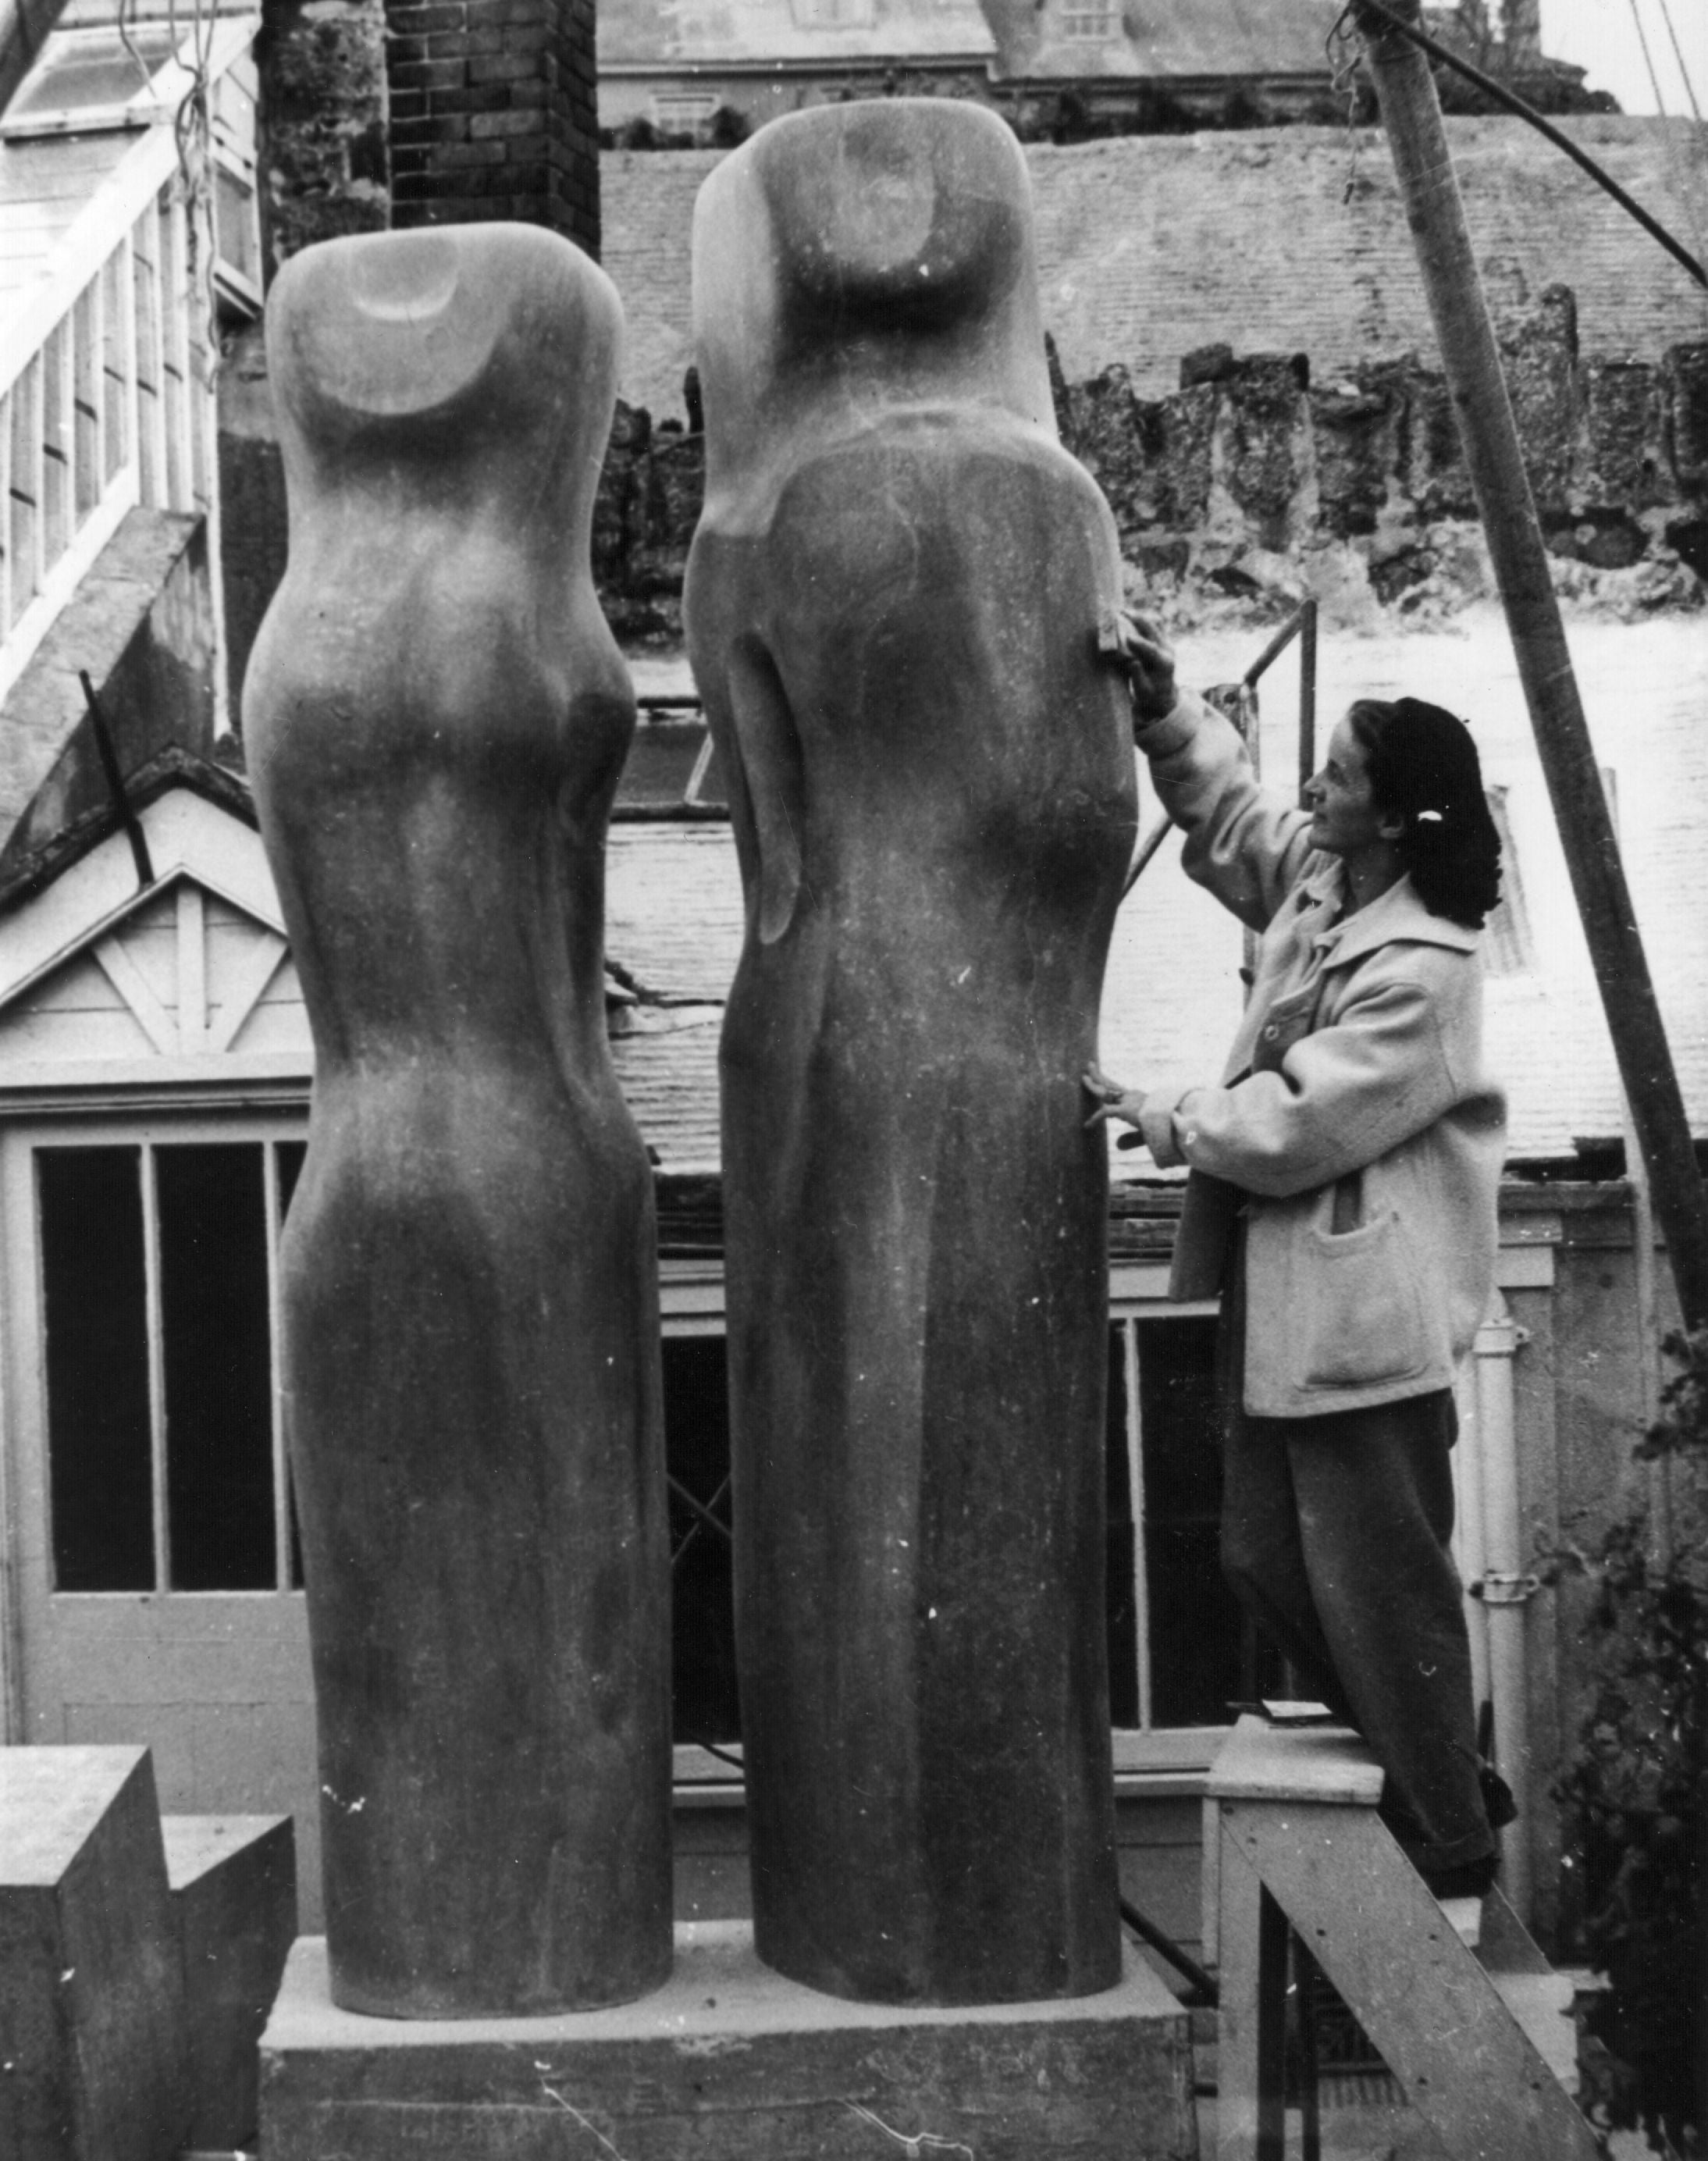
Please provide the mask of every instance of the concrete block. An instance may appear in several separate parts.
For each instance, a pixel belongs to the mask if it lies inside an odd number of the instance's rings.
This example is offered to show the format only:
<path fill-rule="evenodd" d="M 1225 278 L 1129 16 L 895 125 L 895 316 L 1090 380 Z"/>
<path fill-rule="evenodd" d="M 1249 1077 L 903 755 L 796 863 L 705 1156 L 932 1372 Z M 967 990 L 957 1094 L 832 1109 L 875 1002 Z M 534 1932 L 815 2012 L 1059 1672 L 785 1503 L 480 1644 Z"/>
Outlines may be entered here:
<path fill-rule="evenodd" d="M 897 2148 L 987 2161 L 1180 2161 L 1196 2153 L 1188 2013 L 1133 1957 L 1116 1988 L 1090 1997 L 964 2009 L 899 2009 L 833 1999 L 784 1979 L 758 1963 L 746 1922 L 679 1927 L 673 1978 L 649 1998 L 621 2007 L 535 2020 L 395 2023 L 339 2012 L 331 2004 L 323 1943 L 299 1940 L 262 2044 L 262 2148 L 268 2161 L 386 2161 L 406 2149 L 412 2161 L 556 2161 L 570 2153 L 617 2154 L 630 2161 L 876 2161 Z"/>
<path fill-rule="evenodd" d="M 296 1926 L 296 1875 L 292 1818 L 289 1816 L 168 1816 L 161 1822 L 168 1872 L 181 1945 L 191 2108 L 188 2143 L 197 2148 L 233 2148 L 252 2141 L 258 2120 L 258 2041 L 279 1984 Z"/>
<path fill-rule="evenodd" d="M 181 2145 L 189 2117 L 182 1979 L 150 1756 L 140 1747 L 0 1747 L 0 2153 L 9 2161 L 164 2161 Z"/>

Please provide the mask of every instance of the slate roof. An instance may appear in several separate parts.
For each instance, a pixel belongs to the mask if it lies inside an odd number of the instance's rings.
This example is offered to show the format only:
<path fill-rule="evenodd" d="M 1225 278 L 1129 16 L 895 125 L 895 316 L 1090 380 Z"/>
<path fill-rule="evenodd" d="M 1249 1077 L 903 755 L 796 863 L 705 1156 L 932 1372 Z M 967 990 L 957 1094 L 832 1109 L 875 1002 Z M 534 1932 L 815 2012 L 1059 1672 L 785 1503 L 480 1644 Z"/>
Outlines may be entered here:
<path fill-rule="evenodd" d="M 1492 610 L 1440 633 L 1324 636 L 1319 656 L 1321 730 L 1357 695 L 1425 694 L 1467 715 L 1476 728 L 1488 783 L 1505 790 L 1534 966 L 1489 982 L 1488 1062 L 1509 1091 L 1513 1159 L 1569 1159 L 1577 1141 L 1606 1142 L 1622 1133 L 1618 1080 L 1503 625 Z M 1695 1132 L 1708 1137 L 1708 631 L 1697 616 L 1629 626 L 1601 621 L 1573 624 L 1569 637 L 1599 757 L 1614 772 L 1627 875 Z M 740 949 L 742 910 L 732 841 L 726 825 L 614 827 L 607 949 L 642 981 L 700 1005 L 690 1026 L 618 1040 L 617 1066 L 645 1133 L 668 1169 L 705 1169 L 716 1159 L 717 1013 Z M 1169 839 L 1123 909 L 1111 954 L 1101 1033 L 1105 1067 L 1135 1084 L 1216 1077 L 1240 1013 L 1238 926 L 1178 872 L 1178 840 Z M 1245 629 L 1181 639 L 1182 676 L 1205 685 L 1242 674 L 1263 641 L 1260 633 Z M 1294 771 L 1297 673 L 1284 658 L 1265 683 L 1264 749 L 1272 774 Z M 1120 1176 L 1148 1174 L 1148 1158 L 1125 1152 L 1113 1158 Z"/>
<path fill-rule="evenodd" d="M 599 0 L 598 60 L 600 69 L 804 62 L 826 64 L 952 58 L 993 59 L 997 49 L 991 29 L 976 0 L 870 0 L 867 5 L 801 5 L 799 0 Z"/>

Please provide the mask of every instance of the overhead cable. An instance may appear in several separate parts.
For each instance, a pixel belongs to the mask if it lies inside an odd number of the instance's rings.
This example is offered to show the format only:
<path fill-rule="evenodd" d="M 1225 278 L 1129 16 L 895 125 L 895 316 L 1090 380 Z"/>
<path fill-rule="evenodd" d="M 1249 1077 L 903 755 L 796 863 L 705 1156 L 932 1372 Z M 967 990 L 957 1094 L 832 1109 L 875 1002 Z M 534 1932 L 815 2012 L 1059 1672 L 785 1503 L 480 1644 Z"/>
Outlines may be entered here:
<path fill-rule="evenodd" d="M 1708 289 L 1708 270 L 1595 160 L 1525 101 L 1424 31 L 1393 13 L 1379 0 L 1351 0 L 1341 19 L 1348 14 L 1372 16 L 1396 34 L 1476 86 L 1494 102 L 1524 120 L 1574 161 L 1674 257 L 1697 283 Z"/>

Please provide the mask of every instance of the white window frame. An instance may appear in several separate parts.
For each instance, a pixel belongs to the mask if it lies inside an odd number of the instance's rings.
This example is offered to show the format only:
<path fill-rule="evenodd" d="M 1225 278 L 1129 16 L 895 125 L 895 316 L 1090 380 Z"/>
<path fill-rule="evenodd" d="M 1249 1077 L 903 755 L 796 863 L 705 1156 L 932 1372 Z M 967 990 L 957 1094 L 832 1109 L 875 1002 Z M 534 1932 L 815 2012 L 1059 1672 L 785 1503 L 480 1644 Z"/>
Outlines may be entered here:
<path fill-rule="evenodd" d="M 39 1475 L 44 1506 L 40 1535 L 49 1597 L 88 1599 L 154 1597 L 178 1599 L 302 1597 L 291 1584 L 290 1513 L 282 1414 L 278 1251 L 281 1217 L 278 1144 L 306 1142 L 307 1118 L 285 1112 L 254 1112 L 212 1117 L 185 1115 L 126 1119 L 94 1116 L 49 1122 L 32 1121 L 9 1135 L 23 1163 L 8 1177 L 8 1195 L 29 1220 L 8 1227 L 5 1247 L 9 1271 L 18 1237 L 29 1240 L 34 1310 L 27 1316 L 39 1417 Z M 221 1143 L 262 1145 L 268 1265 L 268 1308 L 271 1362 L 272 1455 L 274 1515 L 274 1580 L 271 1586 L 253 1590 L 187 1590 L 172 1585 L 167 1513 L 166 1440 L 156 1161 L 162 1148 Z M 60 1591 L 53 1581 L 53 1530 L 50 1517 L 50 1408 L 47 1398 L 47 1323 L 43 1278 L 38 1156 L 45 1149 L 141 1148 L 149 1396 L 154 1585 L 148 1592 Z M 15 1407 L 21 1392 L 15 1387 L 6 1393 Z"/>
<path fill-rule="evenodd" d="M 713 91 L 674 90 L 655 92 L 651 100 L 651 118 L 655 128 L 669 133 L 693 133 L 709 123 L 718 107 L 719 100 Z"/>
<path fill-rule="evenodd" d="M 1065 40 L 1077 43 L 1107 43 L 1115 35 L 1118 26 L 1117 11 L 1108 0 L 1065 0 L 1059 17 L 1061 35 Z"/>

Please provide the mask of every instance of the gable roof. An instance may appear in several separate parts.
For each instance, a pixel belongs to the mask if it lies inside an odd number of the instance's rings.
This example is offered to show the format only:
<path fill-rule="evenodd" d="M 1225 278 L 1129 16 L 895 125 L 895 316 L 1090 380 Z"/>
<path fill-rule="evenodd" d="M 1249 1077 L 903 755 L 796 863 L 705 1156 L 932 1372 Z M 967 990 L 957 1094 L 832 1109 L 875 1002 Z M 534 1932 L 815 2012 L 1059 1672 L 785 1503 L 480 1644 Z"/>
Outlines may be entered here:
<path fill-rule="evenodd" d="M 0 950 L 0 1087 L 8 1095 L 244 1080 L 305 1087 L 312 1063 L 305 1016 L 258 832 L 227 788 L 196 784 L 199 773 L 156 774 L 136 815 L 154 876 L 143 886 L 127 833 L 92 821 L 38 882 L 7 895 Z"/>

